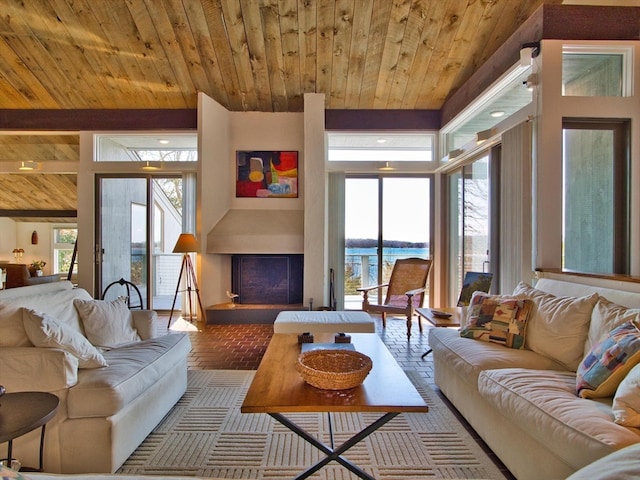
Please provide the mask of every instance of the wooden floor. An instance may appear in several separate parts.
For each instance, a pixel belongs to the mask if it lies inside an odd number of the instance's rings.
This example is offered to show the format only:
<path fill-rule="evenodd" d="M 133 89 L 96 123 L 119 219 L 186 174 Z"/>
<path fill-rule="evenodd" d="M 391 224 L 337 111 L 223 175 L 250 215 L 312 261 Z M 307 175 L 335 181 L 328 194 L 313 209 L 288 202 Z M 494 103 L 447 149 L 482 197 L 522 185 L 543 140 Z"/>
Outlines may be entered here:
<path fill-rule="evenodd" d="M 253 370 L 257 368 L 273 333 L 273 325 L 255 324 L 221 325 L 192 322 L 180 318 L 172 320 L 171 331 L 184 331 L 188 333 L 193 346 L 188 361 L 189 369 L 224 369 Z M 377 333 L 403 369 L 420 372 L 426 381 L 439 393 L 438 389 L 433 380 L 433 365 L 430 354 L 423 359 L 422 355 L 428 348 L 428 323 L 423 320 L 424 332 L 420 334 L 416 318 L 412 328 L 412 335 L 410 341 L 407 340 L 405 318 L 387 318 L 387 327 L 383 329 L 380 317 L 372 316 L 375 320 Z M 466 427 L 479 444 L 490 456 L 509 480 L 515 479 L 452 406 L 452 410 Z M 168 316 L 159 316 L 158 329 L 166 331 Z M 444 401 L 448 404 L 447 398 L 441 395 Z"/>

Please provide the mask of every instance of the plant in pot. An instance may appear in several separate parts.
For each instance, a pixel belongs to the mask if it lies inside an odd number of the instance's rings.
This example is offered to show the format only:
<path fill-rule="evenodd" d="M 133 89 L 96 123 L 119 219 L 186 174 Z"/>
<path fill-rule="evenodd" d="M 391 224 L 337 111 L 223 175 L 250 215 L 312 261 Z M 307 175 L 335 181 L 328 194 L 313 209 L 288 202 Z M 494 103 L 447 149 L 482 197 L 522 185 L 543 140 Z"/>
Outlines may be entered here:
<path fill-rule="evenodd" d="M 42 270 L 46 264 L 46 262 L 42 260 L 36 260 L 31 263 L 31 267 L 34 271 L 35 272 L 35 276 L 42 276 L 43 274 L 43 270 Z"/>

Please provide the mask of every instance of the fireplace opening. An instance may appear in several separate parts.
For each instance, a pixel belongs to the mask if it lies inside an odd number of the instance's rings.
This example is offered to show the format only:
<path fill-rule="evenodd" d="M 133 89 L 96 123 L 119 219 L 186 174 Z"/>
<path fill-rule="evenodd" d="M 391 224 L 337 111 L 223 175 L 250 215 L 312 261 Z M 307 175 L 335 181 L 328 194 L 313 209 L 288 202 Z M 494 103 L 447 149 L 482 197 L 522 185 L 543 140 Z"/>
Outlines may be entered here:
<path fill-rule="evenodd" d="M 238 296 L 235 303 L 242 304 L 267 304 L 290 305 L 303 303 L 303 254 L 239 254 L 232 256 L 232 289 Z"/>

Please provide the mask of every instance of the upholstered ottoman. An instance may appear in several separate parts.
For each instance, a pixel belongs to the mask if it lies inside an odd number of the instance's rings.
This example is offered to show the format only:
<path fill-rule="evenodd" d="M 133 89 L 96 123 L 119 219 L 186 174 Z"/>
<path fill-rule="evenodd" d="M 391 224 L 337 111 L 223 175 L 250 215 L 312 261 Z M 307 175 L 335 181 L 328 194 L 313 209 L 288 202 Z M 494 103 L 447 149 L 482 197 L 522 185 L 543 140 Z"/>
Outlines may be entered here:
<path fill-rule="evenodd" d="M 302 333 L 306 332 L 315 333 L 336 333 L 340 332 L 349 333 L 375 333 L 375 323 L 368 313 L 360 311 L 283 311 L 279 313 L 274 322 L 274 333 Z"/>

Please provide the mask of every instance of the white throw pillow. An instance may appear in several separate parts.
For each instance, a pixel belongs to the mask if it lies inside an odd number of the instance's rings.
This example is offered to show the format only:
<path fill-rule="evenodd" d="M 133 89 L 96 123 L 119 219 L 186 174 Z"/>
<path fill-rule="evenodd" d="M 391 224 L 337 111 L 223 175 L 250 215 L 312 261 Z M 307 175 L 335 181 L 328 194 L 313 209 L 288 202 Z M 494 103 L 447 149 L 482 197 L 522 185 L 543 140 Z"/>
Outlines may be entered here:
<path fill-rule="evenodd" d="M 585 343 L 584 354 L 586 356 L 594 346 L 606 338 L 610 331 L 626 322 L 633 321 L 635 324 L 640 325 L 640 309 L 633 309 L 622 306 L 612 302 L 601 296 L 600 296 L 592 312 L 587 342 Z"/>
<path fill-rule="evenodd" d="M 113 301 L 93 300 L 80 300 L 76 299 L 73 303 L 79 314 L 84 327 L 86 336 L 93 345 L 108 348 L 116 347 L 120 345 L 140 341 L 137 331 L 133 326 L 132 315 L 125 302 L 121 299 L 117 299 Z"/>
<path fill-rule="evenodd" d="M 526 338 L 526 347 L 538 353 L 554 359 L 566 366 L 570 371 L 576 371 L 584 355 L 584 347 L 588 336 L 589 326 L 593 309 L 598 299 L 598 295 L 594 294 L 583 297 L 559 297 L 534 288 L 522 281 L 515 289 L 513 294 L 534 300 L 535 305 L 527 327 Z"/>
<path fill-rule="evenodd" d="M 34 311 L 26 308 L 22 308 L 22 313 L 24 328 L 31 342 L 37 347 L 54 348 L 59 348 L 78 358 L 78 362 L 79 368 L 96 368 L 108 365 L 103 356 L 82 334 L 66 324 L 59 322 L 49 314 Z"/>
<path fill-rule="evenodd" d="M 612 407 L 615 423 L 629 427 L 640 427 L 640 365 L 636 365 L 625 377 L 618 387 L 614 396 Z"/>

